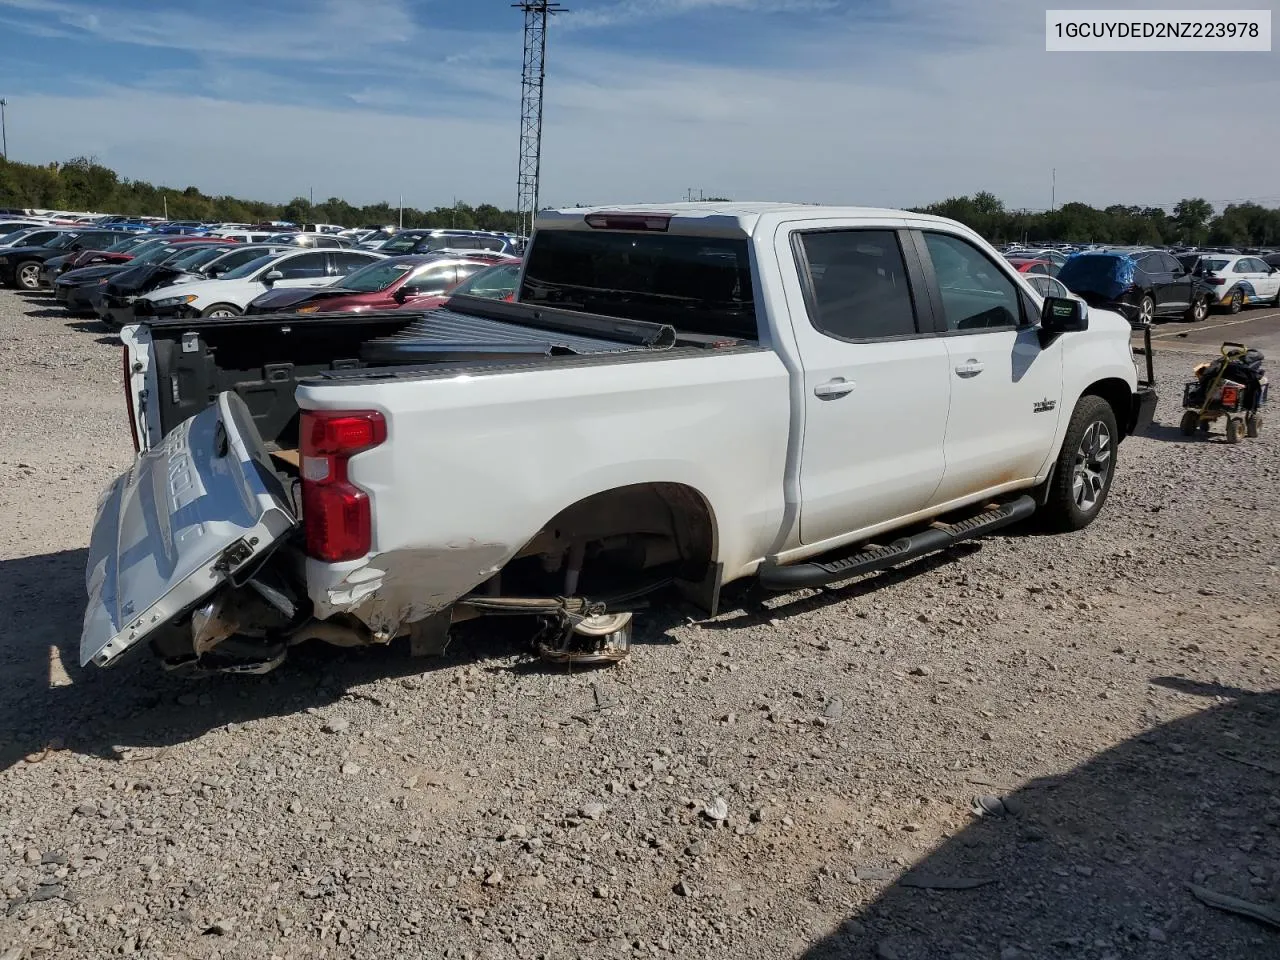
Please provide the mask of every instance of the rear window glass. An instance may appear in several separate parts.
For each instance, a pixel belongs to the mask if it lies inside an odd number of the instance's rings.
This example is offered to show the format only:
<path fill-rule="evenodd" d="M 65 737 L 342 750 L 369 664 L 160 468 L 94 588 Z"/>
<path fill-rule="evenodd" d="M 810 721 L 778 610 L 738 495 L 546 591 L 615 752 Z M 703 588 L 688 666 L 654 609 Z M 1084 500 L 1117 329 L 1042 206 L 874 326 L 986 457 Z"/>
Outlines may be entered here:
<path fill-rule="evenodd" d="M 755 340 L 757 331 L 748 246 L 746 238 L 705 238 L 656 233 L 633 233 L 575 230 L 542 230 L 531 247 L 519 298 L 522 302 L 674 326 L 678 331 Z"/>
<path fill-rule="evenodd" d="M 1206 258 L 1201 261 L 1200 268 L 1202 272 L 1214 272 L 1223 270 L 1230 261 L 1222 258 Z"/>
<path fill-rule="evenodd" d="M 1084 255 L 1070 258 L 1060 271 L 1059 279 L 1070 287 L 1074 283 L 1112 283 L 1116 281 L 1121 262 L 1118 257 L 1099 255 Z"/>

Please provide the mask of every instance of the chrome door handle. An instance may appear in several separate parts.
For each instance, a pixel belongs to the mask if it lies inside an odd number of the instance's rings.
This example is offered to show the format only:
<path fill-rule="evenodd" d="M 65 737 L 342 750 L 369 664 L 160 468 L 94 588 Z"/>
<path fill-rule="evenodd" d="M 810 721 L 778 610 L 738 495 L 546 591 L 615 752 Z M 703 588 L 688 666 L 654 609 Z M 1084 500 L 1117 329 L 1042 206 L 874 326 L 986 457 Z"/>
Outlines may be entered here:
<path fill-rule="evenodd" d="M 845 396 L 855 389 L 856 383 L 852 381 L 848 381 L 843 378 L 835 378 L 831 380 L 817 385 L 812 389 L 815 396 L 824 399 L 833 399 Z"/>
<path fill-rule="evenodd" d="M 984 364 L 976 359 L 971 359 L 956 366 L 955 371 L 960 377 L 973 377 L 981 373 L 984 369 Z"/>

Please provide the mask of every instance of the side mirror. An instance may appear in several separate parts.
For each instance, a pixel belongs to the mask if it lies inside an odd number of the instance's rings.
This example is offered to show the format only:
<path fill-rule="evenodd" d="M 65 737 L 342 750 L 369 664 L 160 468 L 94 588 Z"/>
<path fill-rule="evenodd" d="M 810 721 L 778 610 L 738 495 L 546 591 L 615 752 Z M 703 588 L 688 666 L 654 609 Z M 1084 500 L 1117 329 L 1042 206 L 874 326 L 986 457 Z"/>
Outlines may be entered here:
<path fill-rule="evenodd" d="M 403 305 L 409 298 L 421 295 L 421 291 L 416 287 L 408 285 L 403 285 L 394 292 L 393 299 L 399 304 Z"/>
<path fill-rule="evenodd" d="M 1064 333 L 1084 331 L 1088 329 L 1087 304 L 1073 298 L 1045 297 L 1041 311 L 1040 324 L 1042 338 L 1053 338 Z"/>
<path fill-rule="evenodd" d="M 215 265 L 208 270 L 208 275 L 212 278 L 216 278 L 227 272 L 228 268 L 224 265 Z"/>
<path fill-rule="evenodd" d="M 272 270 L 263 275 L 263 281 L 268 284 L 272 284 L 285 278 L 282 272 L 278 270 Z"/>

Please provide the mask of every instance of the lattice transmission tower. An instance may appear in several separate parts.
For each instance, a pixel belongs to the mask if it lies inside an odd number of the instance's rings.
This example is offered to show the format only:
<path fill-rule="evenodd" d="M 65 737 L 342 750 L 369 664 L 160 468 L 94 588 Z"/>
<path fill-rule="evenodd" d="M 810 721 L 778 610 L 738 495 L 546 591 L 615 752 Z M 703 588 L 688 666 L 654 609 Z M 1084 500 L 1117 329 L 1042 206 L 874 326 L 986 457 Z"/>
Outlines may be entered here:
<path fill-rule="evenodd" d="M 511 5 L 524 12 L 524 40 L 517 209 L 523 235 L 531 235 L 539 200 L 540 170 L 547 28 L 550 16 L 568 10 L 554 0 L 525 0 Z"/>

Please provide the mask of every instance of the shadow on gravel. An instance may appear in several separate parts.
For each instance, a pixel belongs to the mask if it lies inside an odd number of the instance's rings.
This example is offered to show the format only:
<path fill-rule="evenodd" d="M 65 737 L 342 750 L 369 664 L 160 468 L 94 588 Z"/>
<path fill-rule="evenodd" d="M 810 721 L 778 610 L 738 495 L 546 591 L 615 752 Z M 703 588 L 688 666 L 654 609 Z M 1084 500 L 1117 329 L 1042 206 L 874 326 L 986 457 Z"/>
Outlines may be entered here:
<path fill-rule="evenodd" d="M 444 657 L 410 658 L 406 641 L 398 641 L 387 648 L 345 650 L 316 643 L 296 647 L 284 665 L 266 677 L 190 676 L 165 672 L 147 650 L 138 650 L 111 669 L 78 668 L 78 648 L 84 604 L 84 569 L 86 549 L 0 561 L 0 597 L 4 598 L 4 618 L 0 622 L 0 675 L 5 683 L 0 703 L 0 772 L 51 747 L 117 760 L 124 749 L 165 746 L 194 740 L 216 726 L 296 713 L 337 701 L 354 688 L 385 678 L 404 677 L 517 655 L 523 650 L 518 632 L 478 628 L 479 624 L 464 624 Z"/>
<path fill-rule="evenodd" d="M 68 315 L 65 309 L 57 308 L 44 308 L 42 309 L 30 309 L 25 311 L 26 317 L 41 319 L 45 318 L 54 319 L 65 319 Z"/>
<path fill-rule="evenodd" d="M 721 602 L 722 616 L 714 621 L 701 621 L 701 630 L 734 630 L 760 625 L 779 618 L 807 613 L 829 605 L 855 599 L 901 583 L 928 572 L 951 564 L 981 550 L 981 541 L 963 541 L 944 551 L 926 555 L 918 559 L 847 584 L 817 588 L 814 593 L 799 596 L 763 591 L 751 580 L 731 584 L 725 589 Z M 1011 534 L 1018 529 L 1011 526 L 1002 533 Z"/>
<path fill-rule="evenodd" d="M 1014 814 L 977 819 L 909 869 L 907 874 L 805 953 L 802 960 L 840 960 L 877 957 L 883 960 L 1032 960 L 1036 958 L 1199 958 L 1203 960 L 1272 960 L 1280 955 L 1280 931 L 1254 920 L 1206 907 L 1190 893 L 1189 883 L 1280 911 L 1280 690 L 1256 693 L 1159 677 L 1152 682 L 1236 699 L 1153 729 L 1095 757 L 1067 774 L 1033 781 L 1011 797 Z M 840 864 L 841 886 L 854 869 L 873 872 L 893 864 Z M 951 883 L 953 889 L 923 889 L 919 884 Z M 972 890 L 953 887 L 994 880 Z"/>

